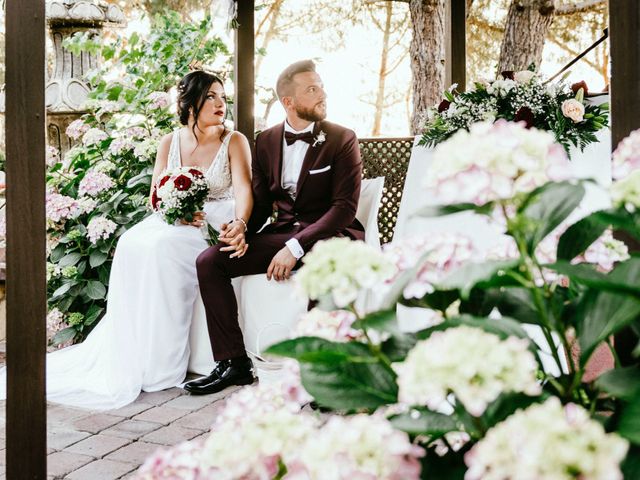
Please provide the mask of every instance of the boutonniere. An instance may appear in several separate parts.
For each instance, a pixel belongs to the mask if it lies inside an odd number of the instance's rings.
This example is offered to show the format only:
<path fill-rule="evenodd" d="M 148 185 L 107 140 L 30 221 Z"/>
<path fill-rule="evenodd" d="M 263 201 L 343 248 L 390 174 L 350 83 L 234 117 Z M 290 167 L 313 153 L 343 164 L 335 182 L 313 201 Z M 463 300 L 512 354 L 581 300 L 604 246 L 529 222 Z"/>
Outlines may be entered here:
<path fill-rule="evenodd" d="M 326 138 L 326 133 L 321 130 L 314 139 L 314 144 L 313 142 L 312 147 L 315 147 L 316 145 L 320 145 L 325 142 Z"/>

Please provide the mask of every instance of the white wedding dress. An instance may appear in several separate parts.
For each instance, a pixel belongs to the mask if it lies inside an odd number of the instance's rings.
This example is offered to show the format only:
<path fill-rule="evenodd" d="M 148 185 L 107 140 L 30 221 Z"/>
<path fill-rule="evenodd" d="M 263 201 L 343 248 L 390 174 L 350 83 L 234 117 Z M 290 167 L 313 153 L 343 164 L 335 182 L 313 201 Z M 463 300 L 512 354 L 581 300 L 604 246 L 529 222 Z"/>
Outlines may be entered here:
<path fill-rule="evenodd" d="M 85 408 L 102 410 L 119 408 L 134 401 L 141 391 L 157 391 L 176 386 L 184 381 L 190 356 L 189 333 L 194 304 L 199 297 L 195 262 L 198 255 L 208 246 L 200 230 L 192 226 L 167 224 L 155 213 L 123 234 L 117 245 L 110 276 L 106 314 L 83 343 L 47 354 L 47 400 L 54 402 Z M 220 224 L 235 218 L 228 150 L 231 132 L 225 138 L 205 176 L 210 183 L 210 194 L 204 209 L 211 225 L 218 229 Z M 178 130 L 171 142 L 167 168 L 181 166 Z M 1 383 L 6 398 L 6 370 Z"/>

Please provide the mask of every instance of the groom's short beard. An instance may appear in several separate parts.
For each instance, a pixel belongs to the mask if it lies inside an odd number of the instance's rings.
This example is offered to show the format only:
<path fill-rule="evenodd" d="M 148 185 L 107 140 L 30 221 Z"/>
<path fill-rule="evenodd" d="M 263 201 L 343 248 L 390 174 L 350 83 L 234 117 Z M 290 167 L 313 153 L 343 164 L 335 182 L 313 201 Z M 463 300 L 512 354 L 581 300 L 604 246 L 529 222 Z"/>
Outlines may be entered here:
<path fill-rule="evenodd" d="M 312 122 L 323 121 L 326 117 L 326 110 L 324 113 L 320 113 L 316 112 L 315 108 L 310 108 L 296 107 L 296 113 L 298 117 L 304 120 Z"/>

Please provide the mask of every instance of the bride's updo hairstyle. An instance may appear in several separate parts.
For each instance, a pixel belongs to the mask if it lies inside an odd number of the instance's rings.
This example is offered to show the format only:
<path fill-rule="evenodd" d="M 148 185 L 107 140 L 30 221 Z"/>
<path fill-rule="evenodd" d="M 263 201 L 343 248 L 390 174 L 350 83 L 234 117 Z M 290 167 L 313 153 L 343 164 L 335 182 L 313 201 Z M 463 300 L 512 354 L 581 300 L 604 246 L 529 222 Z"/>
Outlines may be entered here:
<path fill-rule="evenodd" d="M 222 79 L 214 74 L 200 70 L 194 70 L 183 77 L 178 84 L 178 104 L 177 109 L 181 125 L 188 125 L 190 114 L 193 114 L 194 124 L 192 128 L 195 138 L 195 132 L 200 112 L 206 100 L 209 89 L 214 82 L 224 86 Z M 220 137 L 221 141 L 226 136 L 227 132 L 226 127 L 223 122 L 223 131 Z"/>

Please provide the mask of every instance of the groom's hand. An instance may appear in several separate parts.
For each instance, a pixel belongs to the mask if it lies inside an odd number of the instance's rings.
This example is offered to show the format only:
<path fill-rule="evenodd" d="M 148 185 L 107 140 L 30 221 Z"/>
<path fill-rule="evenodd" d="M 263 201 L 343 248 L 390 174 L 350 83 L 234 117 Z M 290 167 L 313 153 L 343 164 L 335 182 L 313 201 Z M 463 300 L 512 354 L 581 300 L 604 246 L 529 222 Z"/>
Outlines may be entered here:
<path fill-rule="evenodd" d="M 273 278 L 277 281 L 282 281 L 289 278 L 292 270 L 296 266 L 297 261 L 287 246 L 285 246 L 274 256 L 267 270 L 267 277 L 269 281 Z"/>

